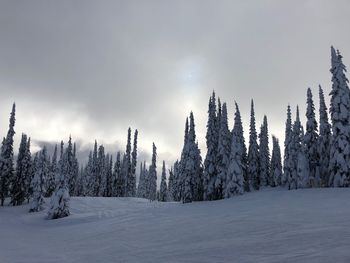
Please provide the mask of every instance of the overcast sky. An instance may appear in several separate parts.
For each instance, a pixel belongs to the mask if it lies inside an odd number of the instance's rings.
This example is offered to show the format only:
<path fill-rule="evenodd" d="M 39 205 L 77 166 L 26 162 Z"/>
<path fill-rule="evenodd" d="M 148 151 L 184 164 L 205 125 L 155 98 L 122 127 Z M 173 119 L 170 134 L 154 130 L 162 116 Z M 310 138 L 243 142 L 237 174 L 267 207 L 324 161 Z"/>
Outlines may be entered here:
<path fill-rule="evenodd" d="M 318 83 L 323 86 L 327 95 L 330 90 L 330 44 L 342 51 L 345 65 L 350 65 L 350 1 L 319 0 L 307 1 L 233 1 L 215 0 L 103 1 L 76 0 L 72 1 L 30 1 L 0 0 L 0 134 L 4 136 L 7 130 L 9 113 L 13 100 L 17 105 L 16 141 L 22 132 L 28 133 L 38 145 L 44 142 L 52 143 L 62 139 L 67 140 L 69 134 L 78 141 L 82 151 L 90 147 L 95 139 L 108 146 L 108 150 L 115 151 L 120 147 L 124 150 L 128 126 L 139 129 L 139 145 L 143 158 L 147 158 L 152 142 L 157 143 L 159 159 L 165 159 L 169 164 L 180 155 L 183 139 L 184 121 L 190 110 L 194 112 L 197 136 L 205 158 L 205 132 L 208 99 L 212 90 L 224 101 L 228 102 L 230 129 L 234 112 L 234 100 L 238 102 L 241 109 L 246 135 L 248 131 L 250 99 L 254 97 L 258 129 L 265 113 L 268 117 L 270 134 L 275 134 L 283 141 L 286 107 L 289 102 L 294 110 L 297 103 L 301 106 L 301 114 L 305 116 L 306 87 L 312 87 L 318 111 Z"/>

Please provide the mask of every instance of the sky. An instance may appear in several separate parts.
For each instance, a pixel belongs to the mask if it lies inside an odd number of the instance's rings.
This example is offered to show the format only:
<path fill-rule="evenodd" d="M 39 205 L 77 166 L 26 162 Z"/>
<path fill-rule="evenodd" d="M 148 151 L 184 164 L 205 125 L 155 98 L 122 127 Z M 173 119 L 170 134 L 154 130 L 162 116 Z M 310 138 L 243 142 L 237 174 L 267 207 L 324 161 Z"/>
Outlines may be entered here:
<path fill-rule="evenodd" d="M 333 0 L 285 1 L 277 0 L 255 1 L 198 0 L 96 1 L 84 0 L 66 1 L 34 0 L 30 1 L 0 0 L 0 136 L 6 136 L 9 114 L 13 101 L 17 104 L 16 141 L 17 146 L 22 132 L 28 134 L 34 142 L 33 150 L 37 150 L 44 144 L 52 145 L 61 140 L 67 141 L 70 134 L 77 143 L 81 156 L 85 156 L 95 139 L 112 153 L 125 148 L 128 127 L 139 130 L 139 146 L 140 160 L 150 161 L 152 142 L 156 142 L 159 160 L 165 160 L 169 166 L 180 156 L 183 140 L 185 119 L 193 110 L 197 136 L 204 159 L 208 99 L 213 90 L 228 106 L 230 130 L 233 124 L 234 100 L 240 105 L 247 143 L 250 108 L 250 99 L 254 99 L 258 130 L 264 114 L 268 117 L 270 134 L 275 134 L 283 143 L 286 108 L 289 103 L 294 113 L 296 105 L 300 106 L 302 119 L 305 123 L 306 88 L 311 87 L 318 112 L 318 85 L 321 84 L 327 95 L 331 89 L 330 60 L 330 45 L 334 46 L 341 51 L 345 65 L 350 65 L 350 36 L 348 28 L 350 21 L 350 0 Z"/>

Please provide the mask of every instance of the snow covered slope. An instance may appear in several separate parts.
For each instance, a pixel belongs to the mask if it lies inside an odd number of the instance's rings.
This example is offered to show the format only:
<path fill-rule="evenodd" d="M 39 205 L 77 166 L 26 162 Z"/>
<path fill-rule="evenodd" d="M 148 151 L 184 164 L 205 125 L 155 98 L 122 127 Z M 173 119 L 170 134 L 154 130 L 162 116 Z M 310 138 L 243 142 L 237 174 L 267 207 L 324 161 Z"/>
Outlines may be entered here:
<path fill-rule="evenodd" d="M 28 207 L 0 207 L 0 263 L 24 262 L 28 263 L 77 262 L 241 262 L 350 262 L 350 189 L 313 189 L 290 191 L 279 189 L 261 191 L 247 194 L 227 200 L 195 203 L 183 205 L 176 203 L 150 203 L 146 200 L 129 198 L 71 198 L 72 216 L 57 220 L 45 220 L 45 212 L 27 214 Z"/>

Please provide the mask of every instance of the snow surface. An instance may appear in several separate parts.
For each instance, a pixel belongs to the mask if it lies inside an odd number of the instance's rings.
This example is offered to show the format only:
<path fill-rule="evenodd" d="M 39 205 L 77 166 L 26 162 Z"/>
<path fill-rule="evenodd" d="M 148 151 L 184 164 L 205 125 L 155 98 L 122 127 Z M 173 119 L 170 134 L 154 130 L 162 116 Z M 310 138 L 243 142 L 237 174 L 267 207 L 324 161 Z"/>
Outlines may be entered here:
<path fill-rule="evenodd" d="M 150 202 L 144 199 L 130 198 L 71 198 L 71 216 L 56 220 L 45 220 L 47 211 L 35 213 L 28 213 L 29 206 L 0 208 L 0 263 L 33 262 L 33 263 L 74 262 L 206 262 L 350 262 L 350 189 L 331 189 L 308 189 L 288 191 L 283 189 L 266 189 L 225 200 L 184 204 Z"/>

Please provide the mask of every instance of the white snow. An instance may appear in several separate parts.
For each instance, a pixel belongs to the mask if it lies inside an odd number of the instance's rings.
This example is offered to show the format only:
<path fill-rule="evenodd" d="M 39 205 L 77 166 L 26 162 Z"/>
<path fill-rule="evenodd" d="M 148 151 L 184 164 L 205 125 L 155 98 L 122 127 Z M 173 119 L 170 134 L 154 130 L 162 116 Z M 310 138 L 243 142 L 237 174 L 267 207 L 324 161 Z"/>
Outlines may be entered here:
<path fill-rule="evenodd" d="M 289 191 L 282 189 L 266 189 L 225 200 L 206 202 L 196 202 L 187 204 L 150 202 L 144 199 L 130 198 L 91 198 L 87 197 L 71 198 L 71 216 L 56 220 L 45 220 L 47 211 L 28 213 L 29 206 L 0 208 L 0 263 L 24 262 L 28 263 L 79 262 L 151 262 L 277 262 L 350 262 L 350 189 L 331 189 L 306 189 Z"/>

